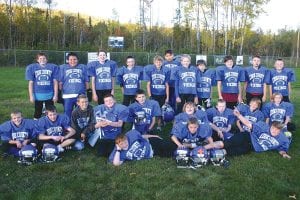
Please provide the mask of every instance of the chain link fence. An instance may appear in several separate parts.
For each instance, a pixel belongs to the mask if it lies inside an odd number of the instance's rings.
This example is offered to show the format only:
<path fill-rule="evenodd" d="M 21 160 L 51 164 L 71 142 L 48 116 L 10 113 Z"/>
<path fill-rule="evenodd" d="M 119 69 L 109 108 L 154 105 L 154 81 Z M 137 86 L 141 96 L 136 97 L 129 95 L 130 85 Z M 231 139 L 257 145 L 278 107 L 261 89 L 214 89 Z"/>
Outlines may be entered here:
<path fill-rule="evenodd" d="M 42 52 L 47 53 L 49 62 L 54 63 L 59 65 L 65 63 L 68 51 L 63 51 L 31 50 L 5 49 L 0 49 L 0 67 L 6 67 L 11 66 L 20 67 L 24 67 L 31 63 L 35 62 L 35 57 L 37 53 Z M 120 66 L 124 65 L 126 57 L 130 55 L 135 57 L 137 65 L 143 66 L 152 63 L 153 57 L 156 55 L 163 55 L 163 53 L 136 52 L 135 52 L 110 52 L 110 59 L 115 60 L 118 64 Z M 206 58 L 209 66 L 216 66 L 222 64 L 224 55 L 207 55 Z M 262 64 L 268 67 L 273 67 L 275 60 L 279 57 L 273 56 L 261 56 Z M 285 65 L 291 67 L 297 67 L 299 66 L 297 57 L 281 57 L 285 60 Z M 88 61 L 88 51 L 71 51 L 78 54 L 80 63 L 86 64 Z M 244 55 L 244 56 L 237 58 L 242 65 L 246 66 L 250 65 L 251 56 Z M 196 64 L 196 54 L 189 54 L 192 59 L 192 64 Z M 180 54 L 175 58 L 180 60 Z"/>

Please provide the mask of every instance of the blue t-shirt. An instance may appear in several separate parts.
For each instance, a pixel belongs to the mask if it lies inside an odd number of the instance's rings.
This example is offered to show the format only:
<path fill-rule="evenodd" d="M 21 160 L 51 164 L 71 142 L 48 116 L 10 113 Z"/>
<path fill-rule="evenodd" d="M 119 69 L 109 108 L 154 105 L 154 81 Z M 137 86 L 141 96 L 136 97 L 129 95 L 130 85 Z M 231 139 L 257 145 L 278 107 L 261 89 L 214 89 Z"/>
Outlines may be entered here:
<path fill-rule="evenodd" d="M 89 63 L 88 62 L 89 76 L 94 77 L 95 77 L 95 86 L 96 90 L 108 90 L 112 89 L 112 78 L 116 76 L 117 67 L 116 62 L 110 60 L 106 60 L 104 64 L 102 64 L 98 61 L 94 61 Z"/>
<path fill-rule="evenodd" d="M 102 120 L 108 120 L 113 122 L 117 122 L 120 120 L 126 123 L 129 113 L 128 107 L 124 106 L 125 105 L 117 104 L 115 103 L 112 108 L 109 108 L 103 104 L 99 105 L 94 108 L 94 114 L 96 122 L 98 122 Z M 95 132 L 99 131 L 101 134 L 101 138 L 106 139 L 115 139 L 117 135 L 119 135 L 121 132 L 122 127 L 119 127 L 108 126 L 100 128 L 99 128 L 95 130 Z"/>
<path fill-rule="evenodd" d="M 69 128 L 70 128 L 70 120 L 67 115 L 63 114 L 58 114 L 57 117 L 56 121 L 52 121 L 46 116 L 43 117 L 38 120 L 37 124 L 37 128 L 38 134 L 44 134 L 48 136 L 64 136 L 65 134 L 65 130 Z"/>
<path fill-rule="evenodd" d="M 263 111 L 265 118 L 270 118 L 270 124 L 275 121 L 282 122 L 283 124 L 287 116 L 292 117 L 294 111 L 293 104 L 286 102 L 281 102 L 278 106 L 273 103 L 274 102 L 270 102 L 265 104 L 264 105 L 262 111 Z"/>
<path fill-rule="evenodd" d="M 178 124 L 174 125 L 171 134 L 177 137 L 181 142 L 186 143 L 195 143 L 199 141 L 202 141 L 212 136 L 212 130 L 208 123 L 203 123 L 205 124 L 200 124 L 196 132 L 197 133 L 192 134 L 189 130 L 187 126 L 188 125 Z"/>
<path fill-rule="evenodd" d="M 131 69 L 126 68 L 128 67 L 123 66 L 117 70 L 117 75 L 116 75 L 118 83 L 119 84 L 123 87 L 124 91 L 124 95 L 135 95 L 138 89 L 140 89 L 140 81 L 143 80 L 143 68 L 139 66 L 135 66 Z"/>
<path fill-rule="evenodd" d="M 188 68 L 181 66 L 180 65 L 172 75 L 171 80 L 174 80 L 175 82 L 175 93 L 176 97 L 179 97 L 179 94 L 192 94 L 196 95 L 197 93 L 196 87 L 197 77 L 197 69 L 193 66 L 189 66 Z"/>
<path fill-rule="evenodd" d="M 203 72 L 198 69 L 197 86 L 197 96 L 201 98 L 209 98 L 211 97 L 212 87 L 216 85 L 216 79 L 215 81 L 216 75 L 216 71 L 213 69 L 207 69 Z"/>
<path fill-rule="evenodd" d="M 166 83 L 168 83 L 170 78 L 170 72 L 169 68 L 163 66 L 159 69 L 154 65 L 148 65 L 144 67 L 144 80 L 148 82 L 150 82 L 150 86 L 151 94 L 156 95 L 166 95 Z"/>
<path fill-rule="evenodd" d="M 247 82 L 246 92 L 248 93 L 257 94 L 263 94 L 264 84 L 267 84 L 269 80 L 270 76 L 269 70 L 263 66 L 261 66 L 257 69 L 253 68 L 253 66 L 252 66 L 245 68 L 245 82 Z"/>
<path fill-rule="evenodd" d="M 151 145 L 148 140 L 144 139 L 140 133 L 138 131 L 134 130 L 130 130 L 130 131 L 126 133 L 126 134 L 128 141 L 128 149 L 126 150 L 122 150 L 120 153 L 120 161 L 132 160 L 136 160 L 149 159 L 153 157 L 153 153 Z M 116 151 L 116 146 L 109 157 L 109 160 L 112 164 Z"/>
<path fill-rule="evenodd" d="M 36 100 L 42 101 L 45 100 L 52 99 L 54 94 L 54 80 L 58 80 L 59 73 L 59 69 L 57 65 L 51 63 L 47 63 L 45 66 L 41 66 L 39 63 L 35 63 L 27 66 L 25 76 L 27 81 L 33 81 L 33 92 Z"/>
<path fill-rule="evenodd" d="M 23 141 L 28 139 L 32 139 L 36 137 L 36 130 L 35 128 L 36 122 L 35 120 L 27 119 L 22 119 L 20 126 L 17 126 L 11 121 L 4 122 L 4 123 L 0 125 L 0 130 L 1 140 L 6 141 L 12 140 L 19 141 Z"/>
<path fill-rule="evenodd" d="M 252 123 L 255 123 L 260 121 L 264 121 L 265 119 L 264 114 L 258 109 L 257 109 L 252 112 L 251 111 L 249 106 L 244 104 L 239 104 L 237 107 L 237 108 L 241 114 L 243 116 L 247 119 Z M 246 126 L 243 124 L 241 124 L 243 129 L 248 132 L 250 132 L 250 129 Z"/>
<path fill-rule="evenodd" d="M 236 119 L 234 115 L 233 114 L 233 110 L 228 108 L 225 109 L 223 113 L 221 113 L 214 107 L 206 110 L 207 116 L 209 121 L 217 126 L 217 127 L 222 128 L 226 128 L 234 123 Z"/>
<path fill-rule="evenodd" d="M 216 68 L 216 80 L 222 82 L 222 93 L 229 93 L 238 94 L 239 92 L 239 82 L 244 82 L 245 80 L 244 70 L 239 66 L 234 66 L 230 69 L 224 65 L 223 65 Z"/>
<path fill-rule="evenodd" d="M 193 117 L 197 118 L 199 123 L 199 124 L 208 123 L 207 113 L 202 110 L 197 110 L 194 114 L 190 115 L 189 116 L 186 112 L 180 113 L 179 114 L 175 116 L 174 120 L 174 124 L 180 123 L 184 125 L 186 125 L 189 119 Z"/>
<path fill-rule="evenodd" d="M 275 137 L 271 135 L 270 130 L 270 126 L 268 125 L 264 122 L 259 122 L 252 124 L 252 130 L 250 134 L 251 138 L 251 141 L 255 151 L 257 152 L 261 152 L 270 150 L 274 150 L 283 151 L 287 152 L 289 148 L 290 142 L 289 140 L 282 131 L 281 131 L 279 135 L 275 136 Z"/>
<path fill-rule="evenodd" d="M 159 105 L 157 101 L 153 100 L 146 100 L 144 104 L 143 105 L 138 103 L 139 102 L 135 102 L 129 105 L 129 114 L 128 121 L 134 123 L 134 128 L 138 131 L 143 134 L 147 132 L 151 123 L 152 123 L 152 118 L 155 117 L 160 116 L 162 115 L 160 106 Z M 138 116 L 140 116 L 138 120 L 137 119 Z"/>
<path fill-rule="evenodd" d="M 72 68 L 69 64 L 65 64 L 60 66 L 59 81 L 62 82 L 63 86 L 63 92 L 64 98 L 69 98 L 65 95 L 75 95 L 75 97 L 79 94 L 85 94 L 86 90 L 86 82 L 89 82 L 89 78 L 87 72 L 86 66 L 82 64 L 78 64 L 77 66 L 73 67 Z"/>
<path fill-rule="evenodd" d="M 272 93 L 278 92 L 282 94 L 283 96 L 287 96 L 289 95 L 288 84 L 290 82 L 294 82 L 295 80 L 295 75 L 293 70 L 288 68 L 283 68 L 281 72 L 276 71 L 278 70 L 272 69 L 270 70 L 270 74 L 269 85 L 272 85 Z"/>
<path fill-rule="evenodd" d="M 165 60 L 163 63 L 163 66 L 167 67 L 168 69 L 169 67 L 170 73 L 170 77 L 171 77 L 173 73 L 174 75 L 174 73 L 177 69 L 179 65 L 180 67 L 180 63 L 176 61 L 175 60 L 171 61 L 170 62 Z M 175 85 L 175 81 L 170 79 L 169 81 L 169 85 L 170 87 L 174 87 Z"/>

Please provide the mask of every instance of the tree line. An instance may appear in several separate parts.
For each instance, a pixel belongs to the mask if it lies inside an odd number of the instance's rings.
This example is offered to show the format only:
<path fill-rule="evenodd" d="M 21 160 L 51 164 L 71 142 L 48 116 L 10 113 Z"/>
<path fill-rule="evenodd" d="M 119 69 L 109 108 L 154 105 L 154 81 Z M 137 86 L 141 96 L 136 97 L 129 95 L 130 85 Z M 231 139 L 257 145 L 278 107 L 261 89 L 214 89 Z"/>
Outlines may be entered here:
<path fill-rule="evenodd" d="M 252 30 L 254 21 L 263 11 L 262 7 L 270 0 L 178 0 L 178 7 L 174 12 L 173 27 L 163 27 L 146 20 L 151 6 L 151 0 L 139 0 L 141 17 L 138 23 L 120 23 L 117 16 L 110 20 L 100 20 L 94 17 L 54 10 L 55 6 L 55 0 L 39 0 L 46 5 L 46 9 L 36 8 L 37 0 L 0 0 L 0 49 L 34 49 L 61 50 L 76 50 L 89 51 L 101 48 L 111 51 L 133 51 L 162 52 L 166 49 L 172 49 L 178 53 L 220 54 L 247 55 L 257 54 L 284 57 L 297 57 L 299 34 L 297 30 L 280 29 L 276 34 L 269 31 L 265 33 L 262 29 Z M 108 36 L 124 36 L 125 43 L 123 49 L 113 49 L 108 46 Z M 117 10 L 113 9 L 111 14 L 118 16 Z"/>

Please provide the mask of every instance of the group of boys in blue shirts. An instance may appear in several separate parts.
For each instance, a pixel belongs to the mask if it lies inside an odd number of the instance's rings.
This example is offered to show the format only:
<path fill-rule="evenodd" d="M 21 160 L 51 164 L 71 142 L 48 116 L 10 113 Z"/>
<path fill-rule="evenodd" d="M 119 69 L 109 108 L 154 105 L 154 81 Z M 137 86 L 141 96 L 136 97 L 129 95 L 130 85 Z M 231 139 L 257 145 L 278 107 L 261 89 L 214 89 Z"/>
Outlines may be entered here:
<path fill-rule="evenodd" d="M 225 148 L 229 155 L 240 155 L 253 150 L 257 152 L 276 149 L 284 157 L 290 157 L 287 153 L 290 141 L 284 133 L 293 126 L 291 120 L 294 110 L 293 106 L 290 102 L 291 82 L 296 81 L 293 71 L 285 67 L 283 60 L 279 59 L 275 61 L 275 68 L 270 70 L 260 65 L 260 56 L 253 56 L 253 66 L 245 68 L 234 65 L 232 56 L 225 56 L 223 65 L 213 69 L 208 69 L 204 60 L 197 61 L 197 67 L 191 66 L 191 59 L 189 55 L 183 53 L 180 63 L 173 60 L 173 53 L 170 49 L 165 52 L 166 61 L 160 56 L 155 56 L 152 64 L 143 67 L 135 65 L 135 59 L 131 56 L 126 57 L 126 66 L 118 68 L 116 62 L 106 59 L 106 51 L 100 50 L 98 54 L 99 60 L 90 63 L 86 66 L 78 63 L 78 56 L 74 53 L 70 53 L 67 58 L 69 63 L 58 67 L 54 64 L 48 63 L 46 55 L 42 53 L 37 55 L 37 62 L 26 67 L 26 78 L 28 82 L 30 101 L 35 104 L 35 110 L 34 117 L 37 121 L 22 118 L 21 112 L 15 111 L 11 113 L 11 120 L 0 125 L 1 140 L 7 141 L 11 153 L 18 156 L 18 150 L 28 144 L 42 148 L 45 143 L 50 143 L 58 147 L 58 152 L 62 152 L 69 146 L 81 151 L 88 142 L 93 147 L 98 140 L 100 156 L 108 156 L 113 164 L 120 165 L 126 160 L 138 160 L 146 158 L 150 158 L 154 155 L 171 156 L 177 148 L 184 148 L 193 149 L 200 145 L 207 149 Z M 171 140 L 164 140 L 154 133 L 160 133 L 163 123 L 161 107 L 167 103 L 171 104 L 176 113 L 171 132 Z M 64 114 L 58 114 L 53 104 L 59 99 L 59 90 L 61 90 L 64 107 Z M 120 85 L 123 95 L 123 105 L 116 102 L 114 96 L 116 83 Z M 93 107 L 88 104 L 87 96 L 83 95 L 91 88 L 92 98 L 100 105 Z M 215 107 L 211 107 L 212 92 L 213 86 L 217 86 L 218 100 Z M 132 130 L 125 134 L 121 134 L 125 122 L 132 124 Z M 268 85 L 272 101 L 262 104 L 266 99 Z M 243 104 L 242 82 L 245 82 L 244 87 L 247 104 Z M 142 80 L 147 82 L 147 91 L 140 90 Z M 41 118 L 43 105 L 46 107 L 46 116 Z M 196 105 L 201 105 L 199 110 Z"/>

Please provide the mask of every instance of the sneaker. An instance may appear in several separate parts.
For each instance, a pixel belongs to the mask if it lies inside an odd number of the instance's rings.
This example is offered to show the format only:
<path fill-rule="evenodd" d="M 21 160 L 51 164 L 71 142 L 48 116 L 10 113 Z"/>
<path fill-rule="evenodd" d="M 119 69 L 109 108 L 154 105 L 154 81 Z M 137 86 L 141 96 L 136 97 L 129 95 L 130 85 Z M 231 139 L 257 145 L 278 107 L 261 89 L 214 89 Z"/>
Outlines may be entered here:
<path fill-rule="evenodd" d="M 57 145 L 57 150 L 58 148 L 59 153 L 64 152 L 65 149 L 63 147 L 59 145 Z"/>

